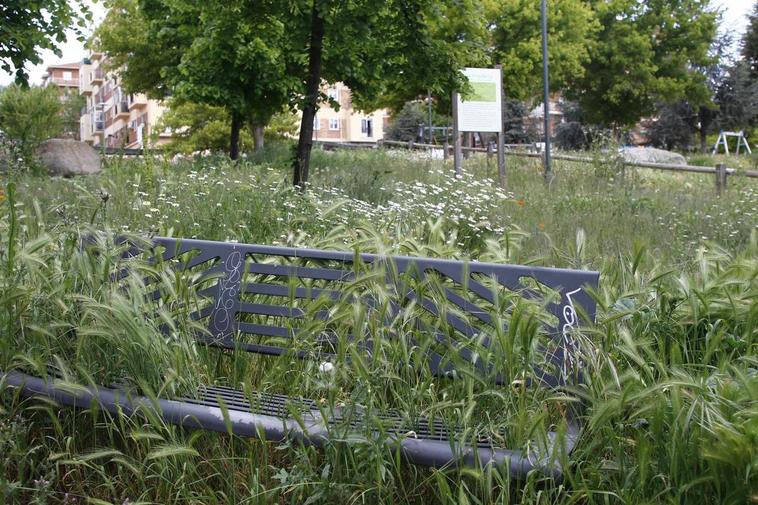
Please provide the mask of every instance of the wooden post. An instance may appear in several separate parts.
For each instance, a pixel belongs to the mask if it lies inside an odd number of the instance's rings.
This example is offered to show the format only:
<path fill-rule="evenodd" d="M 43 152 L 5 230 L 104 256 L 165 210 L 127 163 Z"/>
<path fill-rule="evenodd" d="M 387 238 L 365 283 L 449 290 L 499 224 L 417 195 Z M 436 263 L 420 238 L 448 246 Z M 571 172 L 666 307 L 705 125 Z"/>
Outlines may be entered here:
<path fill-rule="evenodd" d="M 445 160 L 445 161 L 449 159 L 449 151 L 450 147 L 446 140 L 445 139 L 443 150 L 443 160 Z"/>
<path fill-rule="evenodd" d="M 409 140 L 408 143 L 408 149 L 411 150 L 414 148 L 414 142 L 413 140 Z"/>
<path fill-rule="evenodd" d="M 717 164 L 715 170 L 715 181 L 716 193 L 720 196 L 727 188 L 727 179 L 728 175 L 726 169 L 726 164 Z"/>
<path fill-rule="evenodd" d="M 460 176 L 462 168 L 462 149 L 459 129 L 458 106 L 458 94 L 457 92 L 453 94 L 453 135 L 454 157 L 454 170 L 456 176 Z"/>
<path fill-rule="evenodd" d="M 498 171 L 498 176 L 500 185 L 504 190 L 506 187 L 505 153 L 504 132 L 505 106 L 505 96 L 504 89 L 502 85 L 502 68 L 500 64 L 495 67 L 500 70 L 501 96 L 501 125 L 500 132 L 497 133 L 497 149 Z"/>

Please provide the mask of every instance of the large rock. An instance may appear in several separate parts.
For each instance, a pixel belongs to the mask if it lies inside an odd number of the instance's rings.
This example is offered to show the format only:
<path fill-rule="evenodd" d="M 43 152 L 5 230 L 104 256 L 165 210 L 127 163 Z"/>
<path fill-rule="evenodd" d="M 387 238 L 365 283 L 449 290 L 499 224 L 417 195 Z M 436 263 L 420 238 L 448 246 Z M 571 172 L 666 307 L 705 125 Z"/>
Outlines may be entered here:
<path fill-rule="evenodd" d="M 661 163 L 687 165 L 686 159 L 680 154 L 660 149 L 645 147 L 626 147 L 621 149 L 621 153 L 625 161 L 630 162 L 638 162 Z"/>
<path fill-rule="evenodd" d="M 101 169 L 100 157 L 94 148 L 87 143 L 69 139 L 51 139 L 42 143 L 37 149 L 36 154 L 39 161 L 48 171 L 50 175 L 56 176 L 71 177 L 78 175 L 90 175 L 99 173 Z"/>

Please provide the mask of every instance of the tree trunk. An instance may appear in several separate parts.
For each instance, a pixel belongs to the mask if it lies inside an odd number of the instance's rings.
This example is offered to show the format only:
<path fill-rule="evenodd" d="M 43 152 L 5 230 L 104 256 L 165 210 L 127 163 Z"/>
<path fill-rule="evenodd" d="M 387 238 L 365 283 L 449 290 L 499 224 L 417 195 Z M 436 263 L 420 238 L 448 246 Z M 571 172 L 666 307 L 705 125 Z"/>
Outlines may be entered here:
<path fill-rule="evenodd" d="M 254 152 L 261 152 L 264 148 L 264 126 L 254 121 L 253 120 L 252 127 L 254 146 Z"/>
<path fill-rule="evenodd" d="M 324 31 L 324 20 L 318 9 L 318 2 L 313 1 L 308 68 L 308 75 L 306 83 L 306 93 L 296 154 L 293 163 L 293 184 L 303 189 L 308 180 L 310 155 L 312 147 L 313 125 L 317 107 L 321 77 L 322 55 Z"/>
<path fill-rule="evenodd" d="M 242 122 L 240 114 L 236 112 L 232 112 L 231 124 L 230 141 L 230 158 L 233 160 L 237 160 L 239 157 L 239 143 L 240 131 Z"/>
<path fill-rule="evenodd" d="M 699 111 L 699 121 L 700 123 L 699 128 L 700 152 L 704 154 L 707 152 L 707 134 L 711 121 L 711 112 L 708 108 L 704 106 L 700 106 Z"/>

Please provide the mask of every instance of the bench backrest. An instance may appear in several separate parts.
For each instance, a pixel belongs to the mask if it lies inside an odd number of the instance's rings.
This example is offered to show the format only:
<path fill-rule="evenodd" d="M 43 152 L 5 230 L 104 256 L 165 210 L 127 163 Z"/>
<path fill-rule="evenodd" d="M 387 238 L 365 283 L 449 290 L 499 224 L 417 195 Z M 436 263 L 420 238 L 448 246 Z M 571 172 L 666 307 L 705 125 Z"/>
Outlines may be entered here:
<path fill-rule="evenodd" d="M 597 288 L 598 272 L 398 256 L 392 257 L 321 250 L 157 237 L 153 239 L 154 251 L 161 253 L 154 261 L 172 261 L 181 268 L 199 272 L 199 278 L 217 279 L 202 292 L 210 302 L 193 316 L 206 321 L 210 337 L 204 337 L 207 344 L 272 355 L 292 352 L 285 342 L 297 333 L 292 324 L 281 324 L 282 319 L 301 320 L 308 311 L 292 305 L 293 299 L 303 302 L 318 299 L 322 308 L 343 298 L 344 288 L 356 279 L 357 273 L 373 266 L 381 267 L 386 273 L 386 282 L 395 289 L 399 300 L 392 306 L 396 315 L 403 301 L 413 301 L 420 310 L 443 321 L 446 331 L 439 341 L 455 347 L 449 336 L 463 340 L 475 338 L 487 345 L 487 340 L 480 337 L 481 325 L 493 325 L 492 309 L 499 301 L 496 286 L 526 297 L 540 297 L 539 290 L 544 289 L 552 293 L 554 299 L 544 307 L 554 316 L 552 324 L 546 324 L 555 344 L 550 351 L 550 360 L 561 373 L 543 373 L 542 382 L 553 385 L 563 384 L 573 369 L 574 343 L 573 331 L 579 324 L 578 309 L 594 321 L 595 303 L 586 288 Z M 433 372 L 441 374 L 450 373 L 453 368 L 439 352 L 429 352 L 428 359 Z M 416 289 L 420 284 L 406 282 L 409 277 L 418 281 L 434 278 L 437 282 L 436 296 Z M 263 343 L 240 342 L 236 338 L 245 334 L 263 338 Z M 466 358 L 477 360 L 462 345 L 456 350 Z"/>

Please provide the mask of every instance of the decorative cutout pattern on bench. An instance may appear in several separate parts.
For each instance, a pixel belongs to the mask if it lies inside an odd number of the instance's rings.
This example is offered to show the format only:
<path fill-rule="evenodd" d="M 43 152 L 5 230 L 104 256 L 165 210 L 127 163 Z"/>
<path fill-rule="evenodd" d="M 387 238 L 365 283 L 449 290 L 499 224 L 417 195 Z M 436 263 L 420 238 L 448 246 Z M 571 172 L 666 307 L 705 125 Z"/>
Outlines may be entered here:
<path fill-rule="evenodd" d="M 548 314 L 542 326 L 553 339 L 550 348 L 542 349 L 553 368 L 537 373 L 543 383 L 554 386 L 563 384 L 576 369 L 573 330 L 579 324 L 578 306 L 589 319 L 594 319 L 595 304 L 584 288 L 597 285 L 598 273 L 590 272 L 499 264 L 407 257 L 384 257 L 376 255 L 157 237 L 153 241 L 151 262 L 163 262 L 178 270 L 192 270 L 201 295 L 209 302 L 191 316 L 206 321 L 209 335 L 198 337 L 212 345 L 269 355 L 290 353 L 302 357 L 317 355 L 326 359 L 336 351 L 340 338 L 330 328 L 331 310 L 338 302 L 357 299 L 389 321 L 406 315 L 409 306 L 415 310 L 415 326 L 430 335 L 434 342 L 427 353 L 430 369 L 437 374 L 444 375 L 455 371 L 461 359 L 477 368 L 477 346 L 491 347 L 493 325 L 503 323 L 499 315 L 509 295 L 543 302 Z M 341 336 L 371 353 L 374 336 L 356 333 Z M 128 259 L 145 251 L 132 246 L 125 255 Z M 388 292 L 371 292 L 375 286 L 384 286 Z M 308 342 L 307 349 L 299 349 L 295 341 Z M 452 351 L 460 360 L 451 359 Z M 154 299 L 162 295 L 155 291 Z"/>

